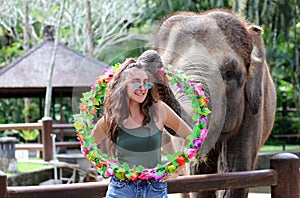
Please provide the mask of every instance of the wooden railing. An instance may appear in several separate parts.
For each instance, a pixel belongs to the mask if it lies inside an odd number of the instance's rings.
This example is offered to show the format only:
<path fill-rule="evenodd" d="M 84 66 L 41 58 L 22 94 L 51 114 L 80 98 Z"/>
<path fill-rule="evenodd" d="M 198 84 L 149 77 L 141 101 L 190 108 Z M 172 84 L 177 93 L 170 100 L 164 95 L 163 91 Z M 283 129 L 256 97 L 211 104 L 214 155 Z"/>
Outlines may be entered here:
<path fill-rule="evenodd" d="M 27 144 L 22 144 L 16 145 L 16 149 L 37 150 L 41 150 L 43 154 L 43 158 L 46 162 L 51 160 L 53 155 L 52 149 L 52 145 L 51 132 L 52 134 L 55 129 L 62 129 L 60 130 L 69 129 L 74 129 L 75 132 L 75 127 L 71 124 L 53 124 L 52 118 L 47 117 L 43 117 L 41 123 L 29 123 L 7 124 L 0 124 L 0 131 L 5 130 L 32 130 L 37 129 L 42 131 L 41 138 L 40 136 L 41 143 Z M 76 142 L 56 142 L 56 146 L 59 147 L 78 147 L 78 149 L 80 144 L 77 140 Z"/>
<path fill-rule="evenodd" d="M 271 194 L 272 198 L 300 198 L 300 170 L 299 168 L 300 164 L 299 159 L 296 155 L 288 153 L 281 153 L 272 157 L 270 161 L 270 169 L 217 174 L 185 176 L 182 176 L 168 182 L 168 193 L 183 193 L 204 191 L 211 190 L 217 190 L 241 188 L 247 188 L 267 186 L 271 186 Z M 95 182 L 91 183 L 64 184 L 56 185 L 21 187 L 7 187 L 6 179 L 6 175 L 0 172 L 0 197 L 7 198 L 29 198 L 33 197 L 38 198 L 50 198 L 58 196 L 68 198 L 75 198 L 88 197 L 92 198 L 97 197 L 104 197 L 107 190 L 107 184 Z"/>

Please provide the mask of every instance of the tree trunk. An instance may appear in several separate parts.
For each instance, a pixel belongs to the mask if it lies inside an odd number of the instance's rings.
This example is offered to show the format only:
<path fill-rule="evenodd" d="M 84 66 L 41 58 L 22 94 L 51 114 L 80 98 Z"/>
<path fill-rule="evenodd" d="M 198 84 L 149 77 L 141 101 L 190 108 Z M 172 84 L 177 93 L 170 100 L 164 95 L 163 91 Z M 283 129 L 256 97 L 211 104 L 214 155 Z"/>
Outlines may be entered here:
<path fill-rule="evenodd" d="M 88 56 L 92 56 L 93 54 L 93 34 L 91 26 L 91 25 L 92 24 L 91 17 L 90 0 L 86 0 L 85 2 L 86 14 L 86 33 L 87 41 L 86 39 L 87 46 L 86 53 Z"/>
<path fill-rule="evenodd" d="M 61 6 L 59 22 L 56 29 L 56 36 L 51 59 L 50 63 L 50 67 L 48 75 L 48 81 L 46 91 L 45 104 L 44 117 L 50 117 L 51 100 L 52 96 L 52 78 L 53 72 L 55 65 L 55 60 L 56 56 L 57 48 L 59 37 L 59 33 L 61 25 L 61 23 L 64 11 L 65 4 L 65 0 L 62 1 Z"/>
<path fill-rule="evenodd" d="M 24 13 L 23 24 L 24 22 L 23 30 L 24 42 L 24 46 L 23 46 L 25 51 L 29 49 L 30 47 L 29 27 L 28 6 L 28 2 L 27 0 L 23 0 L 24 8 Z M 28 97 L 24 98 L 24 109 L 27 109 L 29 104 L 30 104 L 30 98 L 26 98 Z M 28 115 L 26 112 L 24 116 L 25 122 L 26 123 L 30 122 L 29 121 Z"/>

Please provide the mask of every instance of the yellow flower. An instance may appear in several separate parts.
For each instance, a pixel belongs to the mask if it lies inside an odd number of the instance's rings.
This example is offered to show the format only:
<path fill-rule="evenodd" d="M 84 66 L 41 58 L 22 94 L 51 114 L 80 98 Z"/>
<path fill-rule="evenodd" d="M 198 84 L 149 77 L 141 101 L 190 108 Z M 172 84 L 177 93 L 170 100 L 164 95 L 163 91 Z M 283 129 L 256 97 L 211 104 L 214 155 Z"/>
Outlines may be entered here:
<path fill-rule="evenodd" d="M 172 164 L 172 165 L 167 166 L 166 169 L 167 173 L 171 174 L 172 173 L 176 172 L 177 168 L 176 166 Z"/>
<path fill-rule="evenodd" d="M 93 100 L 93 105 L 99 105 L 99 101 L 95 98 Z"/>

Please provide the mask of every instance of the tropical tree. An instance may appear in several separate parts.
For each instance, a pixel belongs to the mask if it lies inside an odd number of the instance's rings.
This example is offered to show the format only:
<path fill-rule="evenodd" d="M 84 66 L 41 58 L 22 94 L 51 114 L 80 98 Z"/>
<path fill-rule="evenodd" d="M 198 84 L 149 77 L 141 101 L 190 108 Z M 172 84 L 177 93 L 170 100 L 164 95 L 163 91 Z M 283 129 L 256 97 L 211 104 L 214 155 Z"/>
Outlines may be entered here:
<path fill-rule="evenodd" d="M 139 24 L 145 12 L 146 5 L 143 0 L 139 1 L 133 0 L 124 1 L 120 0 L 109 1 L 103 0 L 92 0 L 78 1 L 66 0 L 65 12 L 61 22 L 62 26 L 60 32 L 60 42 L 67 44 L 70 47 L 97 58 L 101 57 L 101 52 L 111 46 L 129 40 L 135 39 L 148 41 L 149 37 L 144 34 L 137 31 L 129 31 Z M 27 1 L 17 0 L 13 1 L 7 0 L 2 0 L 2 5 L 0 8 L 0 25 L 3 30 L 2 34 L 16 42 L 21 44 L 22 49 L 24 49 L 24 39 L 21 33 L 24 25 L 22 18 L 25 14 L 23 6 L 28 6 L 28 27 L 31 46 L 35 45 L 43 40 L 43 30 L 46 25 L 55 26 L 58 21 L 60 4 L 60 0 L 48 1 Z M 148 3 L 148 8 L 151 7 Z"/>
<path fill-rule="evenodd" d="M 145 6 L 144 1 L 129 0 L 127 1 L 115 0 L 117 1 L 93 0 L 77 1 L 65 0 L 65 11 L 61 21 L 61 26 L 58 33 L 60 36 L 59 42 L 63 43 L 87 55 L 99 58 L 105 49 L 106 54 L 111 53 L 111 47 L 120 43 L 135 39 L 147 42 L 149 38 L 142 32 L 134 30 L 145 12 Z M 0 15 L 0 50 L 4 53 L 0 53 L 0 68 L 11 62 L 17 57 L 23 54 L 24 51 L 42 41 L 44 36 L 43 31 L 46 26 L 52 26 L 57 28 L 56 24 L 59 20 L 59 13 L 62 1 L 58 0 L 50 1 L 39 1 L 17 0 L 13 1 L 7 0 L 1 0 Z M 25 99 L 25 105 L 31 102 Z M 44 111 L 49 113 L 49 107 Z M 47 99 L 46 104 L 51 104 Z"/>
<path fill-rule="evenodd" d="M 273 134 L 292 133 L 299 133 L 300 123 L 300 111 L 299 107 L 300 101 L 300 67 L 299 63 L 300 59 L 299 55 L 300 47 L 299 49 L 300 33 L 300 3 L 296 0 L 292 0 L 262 1 L 248 0 L 248 9 L 246 13 L 248 19 L 263 27 L 264 31 L 264 39 L 266 46 L 267 54 L 267 58 L 277 90 L 277 104 L 278 112 L 276 115 L 276 119 Z M 269 141 L 274 141 L 271 137 Z M 251 6 L 258 3 L 255 7 Z"/>

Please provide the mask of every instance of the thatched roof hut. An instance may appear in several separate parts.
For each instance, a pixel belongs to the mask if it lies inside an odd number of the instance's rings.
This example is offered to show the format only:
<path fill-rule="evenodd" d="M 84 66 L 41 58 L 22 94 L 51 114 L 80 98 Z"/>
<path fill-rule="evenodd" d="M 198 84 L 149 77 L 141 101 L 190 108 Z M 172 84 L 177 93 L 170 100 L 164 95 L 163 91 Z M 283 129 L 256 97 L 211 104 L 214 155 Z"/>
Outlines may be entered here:
<path fill-rule="evenodd" d="M 0 94 L 1 98 L 26 97 L 45 97 L 51 58 L 54 45 L 54 39 L 48 39 L 29 50 L 22 56 L 10 64 L 0 70 Z M 87 89 L 90 85 L 103 70 L 105 68 L 106 64 L 97 60 L 87 57 L 63 44 L 58 44 L 52 80 L 52 96 L 68 96 L 72 97 L 74 90 L 78 90 Z"/>

